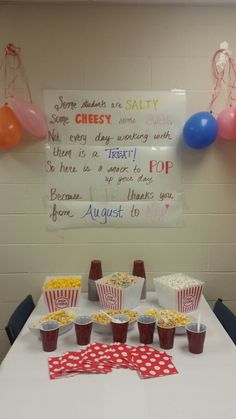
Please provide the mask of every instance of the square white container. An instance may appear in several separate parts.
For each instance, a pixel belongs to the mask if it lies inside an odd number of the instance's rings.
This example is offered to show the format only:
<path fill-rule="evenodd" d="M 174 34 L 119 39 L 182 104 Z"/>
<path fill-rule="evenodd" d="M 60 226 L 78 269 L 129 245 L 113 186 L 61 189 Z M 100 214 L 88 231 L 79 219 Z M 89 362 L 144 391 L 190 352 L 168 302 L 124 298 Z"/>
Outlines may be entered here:
<path fill-rule="evenodd" d="M 43 294 L 46 305 L 47 304 L 49 312 L 53 312 L 59 310 L 64 309 L 68 307 L 73 307 L 78 306 L 81 287 L 65 288 L 46 288 L 45 289 L 43 285 Z M 69 276 L 73 278 L 79 278 L 82 282 L 82 275 L 55 275 L 53 276 L 47 276 L 45 280 L 44 284 L 51 279 L 55 278 L 62 279 Z"/>
<path fill-rule="evenodd" d="M 126 287 L 116 287 L 112 285 L 105 284 L 106 280 L 116 273 L 113 273 L 100 279 L 95 281 L 101 306 L 106 309 L 112 310 L 121 309 L 130 309 L 134 308 L 139 305 L 144 281 L 144 278 L 137 277 L 137 282 Z"/>
<path fill-rule="evenodd" d="M 194 279 L 194 285 L 182 287 L 178 289 L 175 288 L 166 283 L 162 283 L 165 278 L 181 278 L 181 274 L 176 274 L 174 275 L 168 275 L 164 277 L 154 278 L 153 280 L 155 288 L 157 294 L 158 304 L 162 307 L 167 309 L 176 310 L 182 313 L 186 313 L 191 312 L 197 310 L 202 292 L 204 282 Z M 184 275 L 182 276 L 188 280 L 193 280 L 193 278 Z"/>

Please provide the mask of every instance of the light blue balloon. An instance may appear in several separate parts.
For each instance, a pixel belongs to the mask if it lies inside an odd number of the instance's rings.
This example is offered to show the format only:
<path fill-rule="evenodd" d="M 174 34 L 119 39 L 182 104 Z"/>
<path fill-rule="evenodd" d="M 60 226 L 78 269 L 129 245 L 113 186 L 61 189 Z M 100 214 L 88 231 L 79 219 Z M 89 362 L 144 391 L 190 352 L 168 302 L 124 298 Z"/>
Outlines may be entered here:
<path fill-rule="evenodd" d="M 207 147 L 213 143 L 216 140 L 218 131 L 217 121 L 211 113 L 206 111 L 204 112 L 199 112 L 191 116 L 186 122 L 183 129 L 183 137 L 184 141 L 188 146 L 192 148 L 199 149 Z"/>

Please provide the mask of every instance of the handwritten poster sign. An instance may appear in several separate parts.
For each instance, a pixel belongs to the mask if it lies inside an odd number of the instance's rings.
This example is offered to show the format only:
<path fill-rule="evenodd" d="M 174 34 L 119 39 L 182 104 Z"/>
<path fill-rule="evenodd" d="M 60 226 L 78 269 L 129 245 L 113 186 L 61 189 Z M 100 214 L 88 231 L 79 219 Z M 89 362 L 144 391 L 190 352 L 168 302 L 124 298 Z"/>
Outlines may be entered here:
<path fill-rule="evenodd" d="M 97 227 L 101 226 L 120 227 L 170 227 L 182 225 L 182 198 L 180 174 L 180 157 L 178 151 L 178 146 L 184 122 L 185 110 L 185 95 L 183 91 L 160 92 L 104 91 L 69 91 L 47 90 L 45 94 L 45 105 L 49 123 L 49 135 L 46 150 L 47 193 L 48 203 L 48 220 L 50 228 Z"/>

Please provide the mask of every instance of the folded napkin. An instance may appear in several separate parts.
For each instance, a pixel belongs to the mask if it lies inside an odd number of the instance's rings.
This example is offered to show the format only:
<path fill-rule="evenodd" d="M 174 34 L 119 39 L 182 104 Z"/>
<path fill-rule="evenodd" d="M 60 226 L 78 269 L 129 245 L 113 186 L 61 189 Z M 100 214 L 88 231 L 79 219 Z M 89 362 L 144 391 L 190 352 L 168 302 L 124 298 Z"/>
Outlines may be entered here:
<path fill-rule="evenodd" d="M 64 353 L 62 356 L 52 357 L 48 358 L 49 373 L 50 379 L 55 379 L 61 377 L 66 377 L 81 373 L 101 373 L 105 374 L 111 372 L 113 368 L 123 368 L 137 371 L 141 378 L 148 378 L 159 377 L 178 373 L 172 362 L 172 357 L 163 351 L 159 351 L 151 346 L 145 345 L 133 346 L 122 343 L 105 344 L 96 342 L 82 350 Z"/>
<path fill-rule="evenodd" d="M 178 373 L 177 369 L 175 367 L 172 362 L 172 357 L 164 352 L 156 350 L 155 348 L 144 345 L 143 346 L 139 346 L 133 349 L 130 354 L 131 358 L 131 362 L 133 362 L 138 372 L 142 378 L 160 377 L 163 376 L 170 375 Z"/>

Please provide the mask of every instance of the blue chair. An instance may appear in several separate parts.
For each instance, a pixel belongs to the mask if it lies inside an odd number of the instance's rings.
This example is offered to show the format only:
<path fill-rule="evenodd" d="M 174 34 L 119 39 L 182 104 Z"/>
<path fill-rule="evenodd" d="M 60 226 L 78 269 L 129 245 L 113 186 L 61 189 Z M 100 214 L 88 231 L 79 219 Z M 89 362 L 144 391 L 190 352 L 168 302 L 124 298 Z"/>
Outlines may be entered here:
<path fill-rule="evenodd" d="M 6 332 L 8 337 L 11 344 L 12 345 L 19 334 L 24 325 L 35 307 L 35 304 L 33 300 L 32 295 L 29 295 L 20 303 L 12 314 L 5 329 Z"/>
<path fill-rule="evenodd" d="M 236 346 L 236 317 L 230 309 L 224 304 L 222 299 L 218 298 L 213 308 L 213 311 L 216 316 L 224 328 L 227 333 L 230 337 Z"/>

